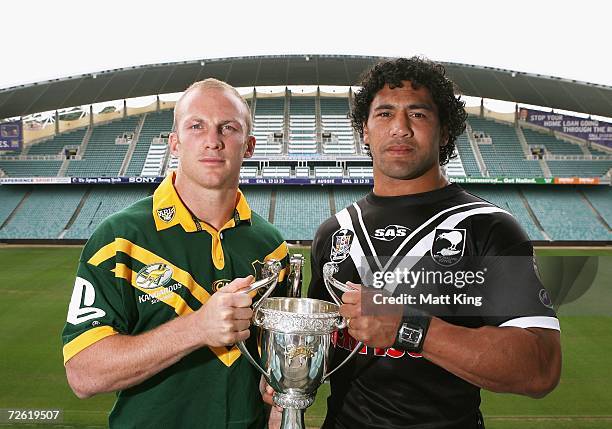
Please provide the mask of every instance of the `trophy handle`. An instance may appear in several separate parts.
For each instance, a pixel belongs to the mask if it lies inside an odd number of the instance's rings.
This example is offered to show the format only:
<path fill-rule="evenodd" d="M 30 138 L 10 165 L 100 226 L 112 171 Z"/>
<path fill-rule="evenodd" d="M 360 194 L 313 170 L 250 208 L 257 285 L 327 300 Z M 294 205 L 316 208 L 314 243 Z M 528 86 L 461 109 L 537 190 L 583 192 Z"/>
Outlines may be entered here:
<path fill-rule="evenodd" d="M 339 306 L 343 303 L 342 302 L 333 289 L 332 286 L 342 291 L 343 292 L 347 292 L 353 290 L 344 283 L 339 281 L 332 276 L 338 272 L 338 265 L 332 262 L 326 262 L 323 267 L 323 277 L 326 288 L 328 292 L 336 304 Z"/>
<path fill-rule="evenodd" d="M 347 363 L 350 359 L 354 357 L 357 352 L 363 347 L 363 342 L 359 342 L 347 357 L 335 368 L 328 373 L 324 375 L 321 381 L 321 383 L 323 382 L 335 372 Z"/>
<path fill-rule="evenodd" d="M 259 317 L 259 308 L 263 302 L 274 290 L 278 282 L 279 274 L 281 270 L 281 264 L 279 260 L 272 259 L 265 262 L 262 272 L 262 275 L 267 277 L 254 282 L 246 289 L 242 293 L 249 293 L 264 287 L 268 287 L 268 288 L 261 298 L 253 304 L 253 322 L 255 326 L 261 326 L 261 321 Z M 240 341 L 236 343 L 236 345 L 240 351 L 251 364 L 267 379 L 269 379 L 270 373 L 265 371 L 254 359 L 248 350 L 244 341 Z"/>

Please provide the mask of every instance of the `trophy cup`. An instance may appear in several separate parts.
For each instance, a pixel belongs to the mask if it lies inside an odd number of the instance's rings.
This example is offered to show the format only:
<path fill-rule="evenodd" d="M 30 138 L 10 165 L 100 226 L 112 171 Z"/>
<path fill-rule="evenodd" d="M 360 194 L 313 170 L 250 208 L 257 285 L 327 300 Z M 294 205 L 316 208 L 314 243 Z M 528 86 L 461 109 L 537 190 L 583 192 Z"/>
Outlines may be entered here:
<path fill-rule="evenodd" d="M 332 344 L 332 333 L 346 326 L 346 322 L 339 312 L 339 298 L 331 291 L 336 304 L 327 301 L 298 297 L 268 297 L 276 283 L 253 305 L 253 324 L 261 328 L 261 355 L 257 360 L 249 353 L 243 341 L 236 344 L 247 360 L 261 372 L 270 386 L 276 391 L 273 398 L 275 404 L 283 408 L 281 429 L 304 429 L 304 410 L 314 402 L 317 388 L 332 374 L 352 358 L 362 346 L 361 341 L 342 362 L 333 370 L 329 370 L 334 348 Z M 300 257 L 291 259 L 291 272 L 288 278 L 291 282 L 291 293 L 295 293 L 293 286 L 301 284 L 301 275 L 304 259 Z M 330 277 L 337 271 L 328 270 L 328 277 L 324 280 L 329 291 L 332 286 L 338 287 L 335 281 L 344 288 L 347 286 Z"/>

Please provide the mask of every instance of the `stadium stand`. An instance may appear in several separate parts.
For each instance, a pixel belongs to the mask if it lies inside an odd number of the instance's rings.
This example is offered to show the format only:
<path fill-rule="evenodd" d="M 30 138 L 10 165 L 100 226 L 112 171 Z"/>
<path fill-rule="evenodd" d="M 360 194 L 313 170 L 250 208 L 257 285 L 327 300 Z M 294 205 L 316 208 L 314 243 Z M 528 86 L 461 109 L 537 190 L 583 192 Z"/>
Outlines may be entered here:
<path fill-rule="evenodd" d="M 546 147 L 546 152 L 557 155 L 584 155 L 584 154 L 579 145 L 560 140 L 550 133 L 545 133 L 524 127 L 522 127 L 522 131 L 529 145 Z"/>
<path fill-rule="evenodd" d="M 315 103 L 315 97 L 298 97 L 294 96 L 290 98 L 290 108 L 288 152 L 291 154 L 317 154 Z"/>
<path fill-rule="evenodd" d="M 612 167 L 612 159 L 608 160 L 566 160 L 562 161 L 554 160 L 548 160 L 547 163 L 553 176 L 558 176 L 565 177 L 569 176 L 592 177 L 597 177 L 604 176 Z"/>
<path fill-rule="evenodd" d="M 594 208 L 605 221 L 608 225 L 608 227 L 612 227 L 612 193 L 610 187 L 604 187 L 599 186 L 595 187 L 590 187 L 582 190 L 583 193 Z"/>
<path fill-rule="evenodd" d="M 62 154 L 63 147 L 80 147 L 81 144 L 85 136 L 87 129 L 82 127 L 81 129 L 73 130 L 59 134 L 47 140 L 31 145 L 28 151 L 27 155 L 57 155 Z"/>
<path fill-rule="evenodd" d="M 4 224 L 11 214 L 23 199 L 26 194 L 30 191 L 30 187 L 18 186 L 0 186 L 0 227 Z"/>
<path fill-rule="evenodd" d="M 552 190 L 541 187 L 524 187 L 523 193 L 540 222 L 552 240 L 612 240 L 612 234 L 598 218 L 593 210 L 573 187 L 567 188 L 562 187 Z"/>
<path fill-rule="evenodd" d="M 272 190 L 270 187 L 248 186 L 244 186 L 240 188 L 244 194 L 252 210 L 266 220 L 269 220 L 270 210 L 270 205 Z"/>
<path fill-rule="evenodd" d="M 315 232 L 319 225 L 331 215 L 328 189 L 319 187 L 284 187 L 278 189 L 276 195 L 276 203 L 274 220 L 274 224 L 287 240 L 312 240 Z M 304 215 L 304 208 L 308 206 L 308 216 Z"/>
<path fill-rule="evenodd" d="M 147 113 L 144 119 L 144 123 L 141 131 L 128 168 L 125 175 L 127 176 L 148 175 L 159 175 L 159 173 L 153 174 L 148 174 L 148 172 L 154 170 L 162 172 L 166 152 L 165 150 L 159 164 L 159 169 L 155 169 L 153 160 L 156 158 L 149 158 L 150 150 L 154 138 L 158 138 L 163 134 L 171 133 L 173 121 L 173 110 L 164 110 L 164 111 Z M 163 145 L 167 148 L 167 144 Z"/>
<path fill-rule="evenodd" d="M 283 149 L 282 144 L 282 138 L 274 138 L 274 134 L 282 135 L 284 124 L 284 98 L 277 97 L 275 98 L 257 98 L 255 106 L 253 130 L 253 134 L 256 138 L 256 146 L 255 155 L 257 156 L 282 153 Z"/>
<path fill-rule="evenodd" d="M 85 188 L 67 185 L 46 185 L 33 187 L 31 193 L 11 219 L 0 231 L 0 238 L 5 239 L 58 239 L 74 213 L 85 192 Z"/>
<path fill-rule="evenodd" d="M 9 177 L 53 177 L 57 176 L 63 161 L 31 160 L 0 160 L 0 169 L 4 171 Z"/>
<path fill-rule="evenodd" d="M 504 186 L 505 187 L 485 185 L 479 186 L 470 185 L 469 187 L 465 187 L 467 191 L 509 212 L 513 215 L 526 231 L 531 240 L 545 240 L 546 238 L 538 226 L 537 226 L 533 217 L 530 213 L 525 201 L 521 197 L 520 192 L 518 187 Z"/>
<path fill-rule="evenodd" d="M 349 186 L 345 187 L 336 187 L 333 189 L 334 193 L 335 208 L 337 212 L 350 205 L 354 202 L 359 200 L 364 197 L 367 193 L 371 191 L 371 187 L 357 186 Z"/>
<path fill-rule="evenodd" d="M 516 131 L 513 126 L 500 123 L 489 119 L 473 116 L 469 116 L 468 121 L 471 125 L 473 132 L 477 134 L 483 133 L 487 136 L 491 138 L 491 143 L 479 143 L 479 148 L 488 170 L 491 176 L 510 177 L 545 177 L 537 160 L 527 160 L 524 154 L 517 136 Z"/>
<path fill-rule="evenodd" d="M 136 186 L 122 186 L 121 190 L 107 186 L 94 186 L 89 193 L 77 216 L 64 236 L 67 239 L 87 239 L 93 232 L 102 220 L 116 212 L 147 196 L 150 190 L 148 188 Z"/>
<path fill-rule="evenodd" d="M 328 154 L 352 154 L 356 153 L 355 140 L 351 122 L 348 116 L 349 112 L 348 98 L 343 98 L 320 97 L 321 125 L 323 134 L 323 153 Z M 331 133 L 330 139 L 326 139 L 325 133 Z"/>
<path fill-rule="evenodd" d="M 459 136 L 456 143 L 456 147 L 466 176 L 472 176 L 477 177 L 482 176 L 475 157 L 473 152 L 470 146 L 466 133 L 464 133 Z"/>
<path fill-rule="evenodd" d="M 71 160 L 67 168 L 66 176 L 117 176 L 122 164 L 129 146 L 129 136 L 134 134 L 137 125 L 141 117 L 139 116 L 134 116 L 94 126 L 92 134 L 82 155 L 82 160 Z M 128 136 L 127 140 L 123 136 Z M 123 144 L 118 144 L 118 142 L 123 142 Z"/>

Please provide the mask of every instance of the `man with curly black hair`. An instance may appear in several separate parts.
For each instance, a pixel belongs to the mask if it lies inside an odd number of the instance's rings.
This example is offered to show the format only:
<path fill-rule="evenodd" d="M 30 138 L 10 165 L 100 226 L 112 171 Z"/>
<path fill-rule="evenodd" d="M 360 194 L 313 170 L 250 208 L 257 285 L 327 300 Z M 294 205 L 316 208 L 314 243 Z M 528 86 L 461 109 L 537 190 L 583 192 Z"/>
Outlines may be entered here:
<path fill-rule="evenodd" d="M 381 428 L 476 429 L 485 426 L 479 409 L 481 388 L 542 398 L 558 384 L 561 362 L 558 320 L 534 268 L 533 248 L 526 234 L 510 213 L 468 193 L 455 184 L 449 184 L 441 167 L 452 157 L 456 139 L 465 131 L 465 107 L 441 65 L 417 57 L 382 62 L 369 71 L 361 84 L 363 89 L 356 95 L 352 116 L 354 127 L 361 135 L 373 161 L 374 191 L 324 222 L 314 237 L 311 256 L 312 278 L 308 296 L 331 300 L 321 275 L 326 262 L 337 266 L 336 278 L 355 289 L 343 293 L 340 312 L 348 321 L 348 329 L 338 332 L 335 367 L 360 340 L 365 344 L 353 361 L 332 375 L 328 411 L 323 428 Z"/>

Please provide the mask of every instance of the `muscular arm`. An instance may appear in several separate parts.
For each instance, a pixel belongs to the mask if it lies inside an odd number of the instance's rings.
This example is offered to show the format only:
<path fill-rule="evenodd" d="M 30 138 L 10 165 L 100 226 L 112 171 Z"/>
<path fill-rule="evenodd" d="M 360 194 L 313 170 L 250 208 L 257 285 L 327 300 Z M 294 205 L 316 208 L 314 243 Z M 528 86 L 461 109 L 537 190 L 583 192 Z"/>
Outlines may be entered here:
<path fill-rule="evenodd" d="M 425 340 L 422 354 L 426 359 L 474 385 L 495 392 L 522 394 L 536 398 L 543 397 L 555 388 L 559 380 L 561 369 L 561 359 L 560 336 L 558 330 L 535 328 L 495 327 L 487 326 L 475 329 L 467 328 L 450 324 L 438 318 L 433 318 Z"/>
<path fill-rule="evenodd" d="M 496 392 L 523 394 L 533 397 L 543 397 L 555 387 L 559 380 L 561 368 L 561 354 L 559 332 L 551 329 L 502 327 L 486 326 L 474 329 L 450 324 L 438 318 L 433 317 L 424 344 L 422 353 L 425 358 L 459 377 L 479 387 Z M 339 310 L 342 315 L 351 319 L 348 330 L 352 337 L 372 347 L 391 347 L 394 343 L 401 320 L 401 314 L 378 316 L 362 315 L 361 310 L 362 293 L 357 290 L 344 293 L 342 297 L 344 303 Z M 348 282 L 354 287 L 360 286 Z"/>
<path fill-rule="evenodd" d="M 250 283 L 251 277 L 235 280 L 213 295 L 201 309 L 186 316 L 177 318 L 143 334 L 133 336 L 120 334 L 107 337 L 93 344 L 72 357 L 66 364 L 67 381 L 78 398 L 86 398 L 99 393 L 121 390 L 138 384 L 178 361 L 196 349 L 206 346 L 224 346 L 248 338 L 251 313 L 251 297 L 238 291 Z"/>

